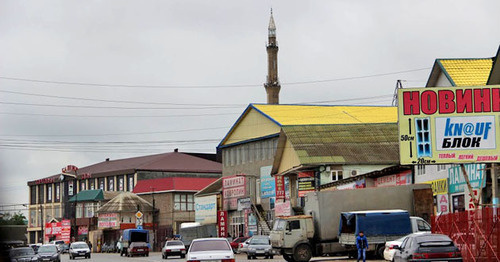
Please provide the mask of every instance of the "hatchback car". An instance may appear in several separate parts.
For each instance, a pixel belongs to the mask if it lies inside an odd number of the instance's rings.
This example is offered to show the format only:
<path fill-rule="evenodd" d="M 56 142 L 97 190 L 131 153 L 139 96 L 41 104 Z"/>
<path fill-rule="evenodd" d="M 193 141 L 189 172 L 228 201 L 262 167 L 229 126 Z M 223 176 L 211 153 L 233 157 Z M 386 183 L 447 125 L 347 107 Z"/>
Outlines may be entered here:
<path fill-rule="evenodd" d="M 236 253 L 247 253 L 248 249 L 249 241 L 250 243 L 251 238 L 248 238 L 248 239 L 244 241 L 239 244 L 238 252 Z"/>
<path fill-rule="evenodd" d="M 173 240 L 171 241 L 167 241 L 162 249 L 162 258 L 165 259 L 169 257 L 167 256 L 180 256 L 181 258 L 185 258 L 186 253 L 186 249 L 184 243 L 181 241 L 177 240 Z"/>
<path fill-rule="evenodd" d="M 60 252 L 57 246 L 53 244 L 45 244 L 47 245 L 42 245 L 38 250 L 38 259 L 39 261 L 43 261 L 60 262 Z"/>
<path fill-rule="evenodd" d="M 89 246 L 84 242 L 72 242 L 69 249 L 69 258 L 71 259 L 75 259 L 76 257 L 80 257 L 91 258 L 91 254 Z"/>
<path fill-rule="evenodd" d="M 395 240 L 386 242 L 385 247 L 383 254 L 384 259 L 390 261 L 392 261 L 396 250 L 394 247 L 399 246 L 401 246 L 402 242 L 410 235 L 408 235 Z M 430 234 L 430 232 L 416 232 L 418 233 L 414 233 L 414 235 L 421 234 Z"/>
<path fill-rule="evenodd" d="M 412 234 L 402 241 L 401 246 L 394 246 L 395 251 L 393 261 L 397 262 L 412 261 L 462 261 L 462 257 L 460 251 L 448 236 L 439 234 Z"/>
<path fill-rule="evenodd" d="M 149 248 L 148 243 L 144 242 L 133 242 L 128 246 L 127 256 L 131 257 L 136 256 L 149 256 Z"/>
<path fill-rule="evenodd" d="M 248 237 L 239 237 L 230 242 L 230 244 L 232 248 L 234 253 L 239 253 L 239 251 L 238 250 L 241 243 L 244 242 L 250 238 Z"/>
<path fill-rule="evenodd" d="M 256 259 L 258 255 L 259 256 L 262 256 L 266 258 L 266 259 L 269 258 L 273 259 L 274 253 L 271 245 L 269 236 L 253 236 L 250 240 L 247 249 L 247 259 Z"/>
<path fill-rule="evenodd" d="M 204 238 L 200 239 L 196 239 L 192 241 L 187 254 L 187 262 L 202 261 L 210 261 L 231 262 L 235 262 L 234 255 L 232 249 L 228 240 L 224 238 Z"/>
<path fill-rule="evenodd" d="M 10 261 L 27 262 L 29 262 L 34 261 L 32 262 L 38 261 L 38 258 L 34 251 L 31 247 L 20 247 L 18 248 L 14 248 L 9 250 L 9 257 Z"/>

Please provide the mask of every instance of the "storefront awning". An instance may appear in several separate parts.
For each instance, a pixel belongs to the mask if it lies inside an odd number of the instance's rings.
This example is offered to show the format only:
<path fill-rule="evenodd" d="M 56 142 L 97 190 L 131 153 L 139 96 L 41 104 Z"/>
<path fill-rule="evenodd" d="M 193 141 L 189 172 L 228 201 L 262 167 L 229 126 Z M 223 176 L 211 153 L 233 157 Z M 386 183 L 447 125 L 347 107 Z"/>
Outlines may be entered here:
<path fill-rule="evenodd" d="M 69 202 L 80 202 L 97 201 L 104 200 L 104 196 L 103 191 L 102 189 L 99 189 L 95 190 L 85 190 L 78 193 L 74 196 L 69 199 Z"/>

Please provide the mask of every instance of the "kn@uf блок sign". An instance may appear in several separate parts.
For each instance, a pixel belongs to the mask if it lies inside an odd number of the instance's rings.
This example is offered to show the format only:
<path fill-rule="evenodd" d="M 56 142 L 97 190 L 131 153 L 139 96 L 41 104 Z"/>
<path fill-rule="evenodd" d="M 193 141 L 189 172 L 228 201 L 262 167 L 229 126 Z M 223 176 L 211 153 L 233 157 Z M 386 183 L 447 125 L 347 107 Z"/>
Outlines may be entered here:
<path fill-rule="evenodd" d="M 435 164 L 458 163 L 491 162 L 500 162 L 500 86 L 430 88 L 411 88 L 398 90 L 398 104 L 400 159 L 401 164 Z"/>

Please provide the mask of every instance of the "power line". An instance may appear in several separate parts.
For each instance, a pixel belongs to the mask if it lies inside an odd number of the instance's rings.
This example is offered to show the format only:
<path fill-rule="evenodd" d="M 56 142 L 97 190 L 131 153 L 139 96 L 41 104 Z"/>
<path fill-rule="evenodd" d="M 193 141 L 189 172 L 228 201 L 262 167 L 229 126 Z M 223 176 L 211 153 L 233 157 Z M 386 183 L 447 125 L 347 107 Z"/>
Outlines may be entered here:
<path fill-rule="evenodd" d="M 85 86 L 104 87 L 121 88 L 141 88 L 164 89 L 194 89 L 225 88 L 244 88 L 262 86 L 262 84 L 244 84 L 222 85 L 141 85 L 119 84 L 108 84 L 84 82 L 59 81 L 53 80 L 48 80 L 14 77 L 4 76 L 0 76 L 0 79 L 28 82 L 54 84 Z M 425 67 L 427 68 L 422 68 L 390 72 L 366 75 L 320 80 L 290 82 L 283 82 L 282 85 L 294 85 L 311 84 L 331 82 L 351 80 L 369 78 L 406 73 L 427 70 L 431 67 Z"/>
<path fill-rule="evenodd" d="M 34 103 L 14 102 L 10 102 L 0 101 L 0 104 L 12 105 L 25 106 L 48 107 L 65 108 L 78 108 L 101 109 L 109 109 L 132 110 L 195 110 L 204 109 L 202 110 L 211 109 L 215 109 L 236 108 L 240 108 L 240 106 L 222 106 L 218 107 L 214 106 L 200 107 L 193 107 L 189 108 L 183 107 L 131 107 L 109 106 L 99 106 L 77 105 L 72 105 L 50 104 L 38 104 Z"/>
<path fill-rule="evenodd" d="M 238 115 L 241 113 L 230 113 L 208 114 L 204 114 L 170 115 L 83 115 L 61 114 L 50 114 L 28 113 L 2 112 L 0 112 L 0 114 L 5 115 L 31 116 L 57 117 L 90 118 L 159 118 L 182 117 L 198 117 L 209 116 L 232 115 Z"/>

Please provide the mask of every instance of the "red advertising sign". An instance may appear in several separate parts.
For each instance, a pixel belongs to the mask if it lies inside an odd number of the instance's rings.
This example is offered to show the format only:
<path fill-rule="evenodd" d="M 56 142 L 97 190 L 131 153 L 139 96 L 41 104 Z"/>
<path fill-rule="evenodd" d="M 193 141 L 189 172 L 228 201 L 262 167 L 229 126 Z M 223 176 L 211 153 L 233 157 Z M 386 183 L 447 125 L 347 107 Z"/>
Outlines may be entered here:
<path fill-rule="evenodd" d="M 79 226 L 78 229 L 78 235 L 88 235 L 88 226 Z"/>
<path fill-rule="evenodd" d="M 62 239 L 65 243 L 69 243 L 70 241 L 71 228 L 71 224 L 70 220 L 62 220 L 61 223 L 61 241 Z"/>
<path fill-rule="evenodd" d="M 228 218 L 227 211 L 219 211 L 217 212 L 218 230 L 218 236 L 221 237 L 227 237 L 227 225 L 228 221 L 227 220 Z"/>
<path fill-rule="evenodd" d="M 99 214 L 98 217 L 98 228 L 104 228 L 117 227 L 118 225 L 118 214 L 116 213 L 109 213 L 107 214 Z"/>
<path fill-rule="evenodd" d="M 375 187 L 394 186 L 411 184 L 412 182 L 411 171 L 407 171 L 402 173 L 398 174 L 391 175 L 375 178 Z"/>
<path fill-rule="evenodd" d="M 246 178 L 244 174 L 241 174 L 241 176 L 232 176 L 223 178 L 223 205 L 224 209 L 228 210 L 232 210 L 237 208 L 237 199 L 246 196 Z"/>
<path fill-rule="evenodd" d="M 285 188 L 284 177 L 279 175 L 276 175 L 275 178 L 276 196 L 276 200 L 282 199 L 283 201 L 285 198 Z"/>

